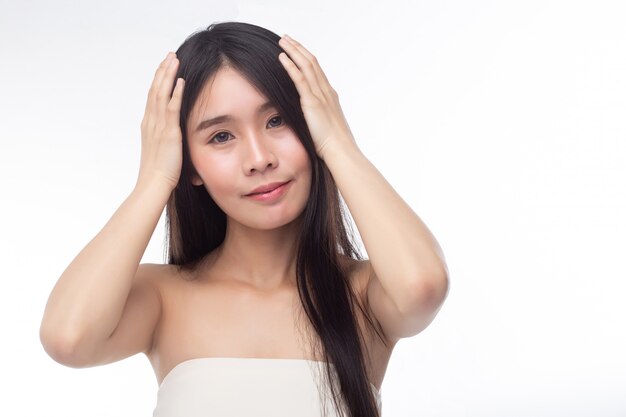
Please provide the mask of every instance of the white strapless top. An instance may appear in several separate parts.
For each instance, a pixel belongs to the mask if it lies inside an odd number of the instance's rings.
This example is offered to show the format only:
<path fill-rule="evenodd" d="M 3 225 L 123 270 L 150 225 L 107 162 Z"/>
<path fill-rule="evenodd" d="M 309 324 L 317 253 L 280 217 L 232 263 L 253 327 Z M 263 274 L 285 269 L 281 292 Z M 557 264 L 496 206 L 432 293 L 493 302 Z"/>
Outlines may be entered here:
<path fill-rule="evenodd" d="M 221 417 L 320 417 L 324 409 L 328 417 L 338 416 L 327 384 L 322 379 L 320 371 L 325 363 L 306 359 L 244 358 L 197 358 L 184 361 L 175 366 L 164 378 L 158 389 L 156 406 L 153 412 L 153 417 L 202 417 L 210 416 Z M 380 411 L 382 407 L 381 394 L 374 385 L 370 383 Z M 334 364 L 331 365 L 332 374 L 337 378 Z M 322 395 L 320 395 L 318 384 L 322 386 Z"/>

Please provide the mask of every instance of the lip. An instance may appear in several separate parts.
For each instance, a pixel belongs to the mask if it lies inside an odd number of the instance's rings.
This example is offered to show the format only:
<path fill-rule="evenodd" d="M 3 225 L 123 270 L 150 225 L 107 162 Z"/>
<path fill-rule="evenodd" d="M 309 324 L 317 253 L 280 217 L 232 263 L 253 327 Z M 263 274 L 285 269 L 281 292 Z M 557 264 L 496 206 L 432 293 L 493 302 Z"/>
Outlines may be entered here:
<path fill-rule="evenodd" d="M 285 182 L 275 182 L 263 185 L 254 189 L 249 193 L 244 196 L 250 196 L 253 194 L 262 193 L 266 193 L 275 189 L 291 181 L 287 181 Z"/>
<path fill-rule="evenodd" d="M 264 193 L 256 194 L 249 194 L 244 197 L 254 200 L 267 203 L 276 201 L 282 197 L 287 191 L 292 181 L 289 181 L 284 183 L 279 183 L 278 187 L 275 187 L 271 190 Z"/>

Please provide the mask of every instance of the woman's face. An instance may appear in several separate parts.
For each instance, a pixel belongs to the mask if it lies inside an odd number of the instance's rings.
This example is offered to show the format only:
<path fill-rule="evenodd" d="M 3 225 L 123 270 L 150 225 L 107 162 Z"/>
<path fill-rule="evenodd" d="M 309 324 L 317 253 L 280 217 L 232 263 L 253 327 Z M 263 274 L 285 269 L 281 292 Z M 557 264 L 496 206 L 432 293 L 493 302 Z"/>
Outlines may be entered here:
<path fill-rule="evenodd" d="M 296 219 L 303 211 L 308 200 L 311 182 L 311 167 L 307 153 L 293 130 L 286 125 L 282 117 L 253 86 L 235 70 L 229 67 L 223 67 L 207 82 L 191 112 L 188 125 L 188 142 L 191 159 L 197 173 L 192 178 L 192 184 L 204 186 L 215 202 L 230 218 L 246 226 L 258 229 L 271 229 L 282 226 Z M 273 183 L 289 183 L 272 193 L 254 198 L 246 196 L 258 187 Z"/>

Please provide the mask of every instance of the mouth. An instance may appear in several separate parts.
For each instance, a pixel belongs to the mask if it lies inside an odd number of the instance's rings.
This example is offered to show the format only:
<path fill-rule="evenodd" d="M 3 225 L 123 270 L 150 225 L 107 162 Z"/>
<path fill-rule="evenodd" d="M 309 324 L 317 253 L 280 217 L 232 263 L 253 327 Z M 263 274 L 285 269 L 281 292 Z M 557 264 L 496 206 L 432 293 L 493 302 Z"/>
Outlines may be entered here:
<path fill-rule="evenodd" d="M 266 191 L 249 193 L 245 197 L 255 201 L 268 203 L 273 202 L 279 201 L 282 196 L 286 193 L 292 181 L 288 181 L 283 183 L 276 183 L 279 185 L 273 186 L 275 185 L 267 186 L 263 187 Z"/>
<path fill-rule="evenodd" d="M 291 181 L 288 181 L 284 182 L 278 182 L 272 183 L 259 187 L 258 187 L 251 192 L 252 193 L 245 194 L 245 196 L 250 196 L 266 194 L 270 193 L 280 187 L 281 187 L 290 182 Z"/>

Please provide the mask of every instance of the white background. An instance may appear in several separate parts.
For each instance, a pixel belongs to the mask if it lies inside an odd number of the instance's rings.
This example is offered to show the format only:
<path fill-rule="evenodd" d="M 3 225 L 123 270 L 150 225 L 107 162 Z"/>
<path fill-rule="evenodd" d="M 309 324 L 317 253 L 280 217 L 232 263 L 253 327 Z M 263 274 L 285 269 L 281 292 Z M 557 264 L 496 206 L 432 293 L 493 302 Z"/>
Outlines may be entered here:
<path fill-rule="evenodd" d="M 290 34 L 316 55 L 336 91 L 360 148 L 434 233 L 444 250 L 451 276 L 450 293 L 439 315 L 425 331 L 396 345 L 382 388 L 383 415 L 433 417 L 626 416 L 626 267 L 624 263 L 626 248 L 626 15 L 619 1 L 441 1 L 385 2 L 275 1 L 230 3 L 225 1 L 1 1 L 0 17 L 0 177 L 2 193 L 0 247 L 3 268 L 0 301 L 3 415 L 90 416 L 150 416 L 156 400 L 156 380 L 146 356 L 139 355 L 105 366 L 73 370 L 51 360 L 39 342 L 39 326 L 48 295 L 68 263 L 101 228 L 133 188 L 139 167 L 140 128 L 147 92 L 159 61 L 194 31 L 217 21 L 239 20 L 264 26 L 280 35 Z M 163 217 L 146 251 L 142 262 L 163 262 Z"/>

